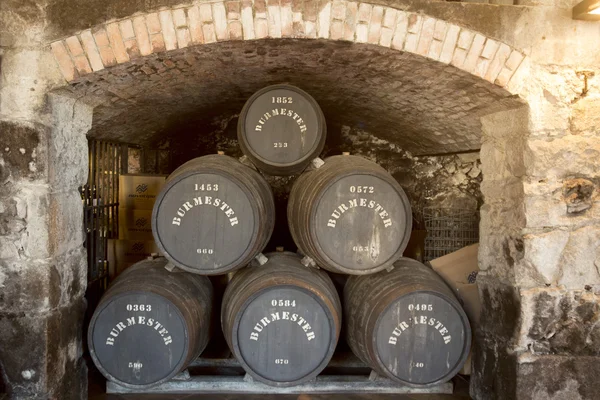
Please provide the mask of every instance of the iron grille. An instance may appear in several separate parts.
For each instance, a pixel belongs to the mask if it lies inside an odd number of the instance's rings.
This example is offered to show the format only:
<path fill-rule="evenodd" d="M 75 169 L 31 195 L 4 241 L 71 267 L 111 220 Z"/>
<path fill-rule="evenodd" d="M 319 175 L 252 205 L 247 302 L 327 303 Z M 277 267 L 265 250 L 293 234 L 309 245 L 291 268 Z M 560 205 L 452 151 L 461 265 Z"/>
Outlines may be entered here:
<path fill-rule="evenodd" d="M 479 242 L 479 211 L 471 209 L 425 207 L 423 210 L 423 217 L 427 234 L 425 241 L 425 261 L 429 261 L 450 253 L 472 244 Z"/>

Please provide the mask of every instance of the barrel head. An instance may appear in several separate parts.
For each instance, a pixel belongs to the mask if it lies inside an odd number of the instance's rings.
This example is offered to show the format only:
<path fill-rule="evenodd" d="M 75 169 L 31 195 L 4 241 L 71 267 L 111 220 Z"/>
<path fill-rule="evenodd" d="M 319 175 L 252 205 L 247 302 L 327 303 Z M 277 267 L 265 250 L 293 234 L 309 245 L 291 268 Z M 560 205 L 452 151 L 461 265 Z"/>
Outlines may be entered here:
<path fill-rule="evenodd" d="M 384 268 L 383 265 L 389 265 L 402 254 L 408 240 L 411 221 L 407 220 L 411 215 L 406 195 L 384 179 L 368 174 L 352 174 L 340 178 L 327 187 L 318 201 L 313 221 L 314 231 L 318 242 L 324 254 L 336 264 L 344 267 L 344 272 L 360 274 L 364 272 L 375 272 Z"/>
<path fill-rule="evenodd" d="M 324 130 L 323 121 L 317 103 L 306 93 L 294 87 L 283 85 L 276 85 L 257 92 L 248 102 L 243 111 L 240 120 L 239 133 L 244 138 L 249 152 L 263 163 L 274 166 L 285 166 L 292 165 L 306 159 L 319 147 Z"/>
<path fill-rule="evenodd" d="M 470 330 L 465 313 L 441 295 L 431 292 L 413 292 L 398 299 L 388 306 L 377 321 L 373 338 L 380 366 L 391 378 L 406 384 L 421 386 L 440 383 L 453 377 L 465 362 L 470 344 Z"/>
<path fill-rule="evenodd" d="M 182 268 L 192 272 L 204 274 L 222 273 L 231 265 L 244 256 L 255 239 L 256 215 L 248 193 L 229 177 L 220 174 L 199 172 L 187 175 L 167 185 L 157 202 L 153 214 L 153 231 L 156 242 L 164 252 L 165 256 Z"/>
<path fill-rule="evenodd" d="M 182 368 L 189 345 L 187 327 L 182 315 L 172 302 L 157 294 L 140 292 L 130 292 L 113 298 L 102 304 L 96 311 L 90 325 L 89 340 L 91 355 L 99 369 L 108 379 L 128 387 L 137 387 L 157 384 L 175 375 Z"/>
<path fill-rule="evenodd" d="M 306 290 L 291 286 L 276 286 L 259 292 L 248 300 L 234 328 L 234 346 L 240 357 L 242 363 L 253 376 L 266 383 L 275 384 L 297 383 L 315 376 L 325 367 L 333 353 L 337 339 L 332 319 L 324 305 L 312 294 Z"/>

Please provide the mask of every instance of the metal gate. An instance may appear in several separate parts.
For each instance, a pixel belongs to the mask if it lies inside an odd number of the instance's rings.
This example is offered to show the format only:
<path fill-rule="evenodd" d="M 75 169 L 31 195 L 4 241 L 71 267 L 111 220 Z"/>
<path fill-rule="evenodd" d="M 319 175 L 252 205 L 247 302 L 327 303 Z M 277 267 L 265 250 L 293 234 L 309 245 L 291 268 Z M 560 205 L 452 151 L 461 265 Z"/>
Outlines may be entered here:
<path fill-rule="evenodd" d="M 85 246 L 87 250 L 88 272 L 88 302 L 93 303 L 104 291 L 108 284 L 107 240 L 118 237 L 118 217 L 119 175 L 127 170 L 127 164 L 122 162 L 127 159 L 127 145 L 105 141 L 89 140 L 89 160 L 88 183 L 80 188 L 84 209 Z"/>

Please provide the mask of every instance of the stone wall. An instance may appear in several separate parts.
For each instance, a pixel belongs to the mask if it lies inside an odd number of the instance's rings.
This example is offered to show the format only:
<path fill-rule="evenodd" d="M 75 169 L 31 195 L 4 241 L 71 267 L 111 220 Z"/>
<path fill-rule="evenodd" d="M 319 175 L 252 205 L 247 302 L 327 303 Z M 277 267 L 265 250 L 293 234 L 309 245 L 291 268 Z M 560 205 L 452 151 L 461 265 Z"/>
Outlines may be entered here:
<path fill-rule="evenodd" d="M 2 3 L 0 18 L 1 75 L 0 90 L 0 365 L 3 385 L 12 398 L 23 399 L 46 398 L 75 399 L 84 398 L 87 388 L 87 373 L 82 357 L 82 320 L 85 307 L 86 269 L 86 256 L 83 248 L 82 209 L 77 187 L 84 181 L 87 170 L 87 146 L 84 133 L 91 127 L 91 108 L 70 98 L 49 102 L 48 90 L 61 84 L 62 77 L 44 43 L 43 34 L 46 16 L 43 9 L 33 5 L 8 1 Z"/>
<path fill-rule="evenodd" d="M 569 2 L 545 0 L 542 7 L 518 7 L 412 0 L 374 0 L 372 4 L 341 1 L 304 2 L 300 11 L 295 0 L 273 6 L 261 1 L 182 4 L 169 0 L 128 2 L 111 0 L 21 2 L 5 0 L 0 11 L 0 51 L 2 71 L 0 93 L 0 287 L 0 362 L 7 388 L 15 398 L 85 398 L 85 368 L 81 360 L 81 312 L 85 282 L 80 203 L 76 188 L 86 179 L 86 133 L 119 132 L 132 121 L 133 129 L 122 137 L 158 140 L 179 121 L 199 112 L 211 117 L 194 121 L 211 125 L 213 116 L 234 114 L 253 89 L 276 82 L 306 83 L 330 115 L 341 116 L 330 124 L 335 136 L 369 157 L 372 147 L 380 162 L 398 166 L 396 177 L 408 165 L 420 178 L 403 182 L 411 192 L 421 193 L 425 200 L 459 197 L 480 203 L 475 187 L 478 163 L 457 158 L 418 158 L 413 155 L 439 153 L 439 148 L 457 151 L 481 148 L 481 292 L 484 309 L 478 334 L 472 392 L 476 399 L 594 399 L 599 389 L 595 378 L 600 372 L 597 350 L 598 245 L 599 121 L 600 97 L 600 54 L 597 50 L 600 23 L 572 21 Z M 141 16 L 156 44 L 147 55 L 133 23 Z M 243 9 L 252 9 L 253 29 L 244 29 Z M 419 188 L 419 180 L 442 187 L 435 193 L 426 193 Z M 343 41 L 343 26 L 351 26 L 352 41 Z M 452 58 L 443 57 L 445 44 L 452 44 Z M 102 59 L 101 50 L 113 54 L 114 59 Z M 93 47 L 85 39 L 96 33 Z M 292 22 L 279 18 L 291 12 Z M 266 36 L 259 43 L 256 33 Z"/>

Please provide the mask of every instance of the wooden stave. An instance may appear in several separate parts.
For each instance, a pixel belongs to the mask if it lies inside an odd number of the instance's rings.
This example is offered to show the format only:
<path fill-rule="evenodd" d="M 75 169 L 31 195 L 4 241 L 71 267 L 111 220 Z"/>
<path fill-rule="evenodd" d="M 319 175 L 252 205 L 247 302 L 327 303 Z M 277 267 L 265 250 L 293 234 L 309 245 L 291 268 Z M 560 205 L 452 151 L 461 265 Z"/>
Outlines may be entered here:
<path fill-rule="evenodd" d="M 460 303 L 453 292 L 441 278 L 430 268 L 415 260 L 402 258 L 394 264 L 394 271 L 366 276 L 350 276 L 344 288 L 343 299 L 345 321 L 344 325 L 346 340 L 353 353 L 380 375 L 385 376 L 404 385 L 420 388 L 428 388 L 448 381 L 458 373 L 468 358 L 472 337 L 469 320 Z M 443 376 L 436 380 L 423 384 L 413 383 L 395 376 L 387 369 L 379 357 L 377 350 L 376 331 L 380 320 L 389 306 L 396 300 L 406 295 L 418 292 L 428 292 L 440 297 L 452 305 L 458 313 L 463 324 L 466 337 L 462 348 L 461 355 L 454 367 Z M 377 296 L 369 297 L 368 293 L 377 293 Z M 427 279 L 426 283 L 418 281 L 423 278 Z M 359 290 L 365 295 L 360 295 Z"/>
<path fill-rule="evenodd" d="M 288 84 L 277 84 L 265 87 L 254 93 L 246 102 L 243 107 L 238 119 L 237 134 L 238 143 L 242 151 L 258 169 L 269 175 L 280 176 L 288 176 L 300 173 L 307 167 L 314 158 L 318 157 L 323 150 L 325 145 L 327 134 L 326 121 L 322 110 L 317 102 L 311 95 L 299 88 Z M 294 163 L 278 165 L 274 163 L 270 163 L 265 159 L 254 152 L 247 143 L 245 132 L 245 119 L 250 107 L 257 98 L 263 94 L 278 89 L 285 89 L 297 92 L 313 105 L 314 110 L 318 117 L 318 126 L 322 127 L 320 137 L 311 150 L 301 159 Z"/>
<path fill-rule="evenodd" d="M 327 365 L 333 355 L 340 335 L 342 318 L 342 304 L 336 289 L 328 275 L 323 271 L 306 267 L 300 264 L 301 257 L 291 252 L 278 252 L 265 255 L 270 259 L 274 257 L 292 257 L 298 265 L 294 267 L 283 268 L 274 273 L 273 269 L 277 267 L 251 266 L 245 269 L 237 271 L 228 286 L 223 297 L 221 312 L 221 322 L 223 331 L 227 344 L 247 373 L 257 380 L 268 385 L 278 387 L 289 387 L 303 383 L 315 378 Z M 328 353 L 319 366 L 309 374 L 297 380 L 289 382 L 282 382 L 267 379 L 251 368 L 242 357 L 239 345 L 233 334 L 238 328 L 240 319 L 246 306 L 258 295 L 266 289 L 278 286 L 284 286 L 304 289 L 317 298 L 328 315 L 332 329 L 332 335 Z"/>
<path fill-rule="evenodd" d="M 287 212 L 289 224 L 289 229 L 293 239 L 301 253 L 310 257 L 321 267 L 331 272 L 353 275 L 365 275 L 375 273 L 388 268 L 400 257 L 408 244 L 412 227 L 412 212 L 408 198 L 402 188 L 397 182 L 387 171 L 377 164 L 359 156 L 340 155 L 326 158 L 324 165 L 317 170 L 308 171 L 299 176 L 293 186 L 289 196 Z M 320 246 L 316 238 L 315 225 L 317 205 L 327 188 L 333 185 L 338 179 L 358 173 L 365 175 L 371 175 L 381 179 L 390 184 L 397 192 L 403 203 L 407 220 L 402 241 L 394 254 L 385 262 L 374 268 L 361 270 L 347 268 L 331 260 Z"/>
<path fill-rule="evenodd" d="M 213 154 L 196 158 L 184 163 L 171 173 L 166 180 L 162 190 L 156 198 L 152 214 L 152 231 L 155 242 L 162 254 L 172 263 L 185 271 L 201 275 L 218 275 L 234 271 L 245 266 L 257 255 L 263 250 L 269 241 L 275 225 L 275 207 L 273 193 L 270 186 L 260 173 L 229 156 Z M 168 190 L 185 178 L 200 172 L 205 173 L 211 173 L 224 176 L 236 183 L 247 196 L 251 203 L 256 223 L 255 229 L 252 235 L 253 241 L 249 243 L 245 252 L 233 263 L 217 269 L 201 270 L 184 265 L 174 258 L 165 247 L 160 239 L 157 229 L 158 210 Z"/>
<path fill-rule="evenodd" d="M 203 352 L 209 342 L 211 330 L 210 322 L 213 306 L 213 291 L 212 284 L 207 277 L 188 273 L 182 271 L 170 272 L 163 268 L 169 263 L 163 256 L 153 259 L 143 260 L 126 269 L 109 287 L 102 297 L 90 321 L 88 331 L 88 344 L 90 355 L 96 367 L 107 379 L 129 389 L 146 389 L 156 386 L 169 380 L 183 370 Z M 176 307 L 176 313 L 184 321 L 186 337 L 185 356 L 166 377 L 155 382 L 142 385 L 128 383 L 113 376 L 106 370 L 97 357 L 93 339 L 94 328 L 97 320 L 104 306 L 124 295 L 136 293 L 142 294 L 149 293 L 158 295 L 166 299 Z"/>

